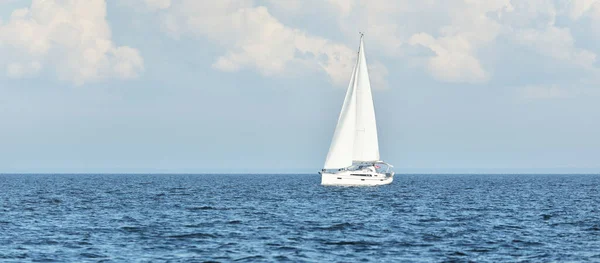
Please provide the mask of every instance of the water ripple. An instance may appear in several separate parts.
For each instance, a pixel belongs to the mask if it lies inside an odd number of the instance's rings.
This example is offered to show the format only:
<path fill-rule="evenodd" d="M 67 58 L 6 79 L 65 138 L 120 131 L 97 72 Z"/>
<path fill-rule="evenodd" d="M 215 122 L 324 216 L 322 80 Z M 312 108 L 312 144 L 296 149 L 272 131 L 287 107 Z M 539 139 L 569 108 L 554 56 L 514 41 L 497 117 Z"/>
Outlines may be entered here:
<path fill-rule="evenodd" d="M 485 262 L 520 261 L 530 262 L 581 261 L 600 261 L 600 175 L 397 175 L 394 184 L 380 187 L 320 187 L 318 175 L 0 175 L 0 261 L 17 262 L 270 262 L 278 261 L 297 262 L 373 261 L 378 262 Z"/>

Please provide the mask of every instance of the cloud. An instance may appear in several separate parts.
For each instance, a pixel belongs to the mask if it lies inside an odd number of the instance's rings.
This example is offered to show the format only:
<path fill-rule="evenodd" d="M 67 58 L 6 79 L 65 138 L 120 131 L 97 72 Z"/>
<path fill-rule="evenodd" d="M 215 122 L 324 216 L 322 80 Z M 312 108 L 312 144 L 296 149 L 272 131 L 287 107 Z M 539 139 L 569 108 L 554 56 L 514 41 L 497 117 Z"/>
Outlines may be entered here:
<path fill-rule="evenodd" d="M 165 9 L 170 7 L 171 5 L 171 0 L 143 0 L 147 5 L 148 6 L 153 9 Z"/>
<path fill-rule="evenodd" d="M 33 75 L 40 71 L 42 67 L 41 63 L 40 63 L 36 61 L 32 61 L 32 62 L 24 64 L 22 63 L 12 63 L 8 64 L 7 69 L 7 76 L 13 78 L 19 78 L 21 77 Z"/>
<path fill-rule="evenodd" d="M 369 75 L 370 80 L 372 85 L 371 85 L 373 89 L 381 89 L 381 90 L 389 88 L 387 81 L 387 76 L 389 73 L 387 67 L 380 62 L 376 61 L 368 65 Z"/>
<path fill-rule="evenodd" d="M 575 0 L 567 2 L 555 0 L 512 1 L 508 0 L 451 0 L 445 1 L 347 0 L 263 1 L 241 0 L 210 1 L 172 0 L 159 7 L 163 30 L 175 38 L 185 35 L 205 38 L 223 48 L 223 53 L 211 62 L 215 69 L 233 72 L 245 69 L 252 69 L 266 76 L 292 75 L 316 68 L 326 73 L 335 84 L 345 85 L 355 57 L 354 40 L 358 31 L 366 32 L 366 40 L 372 68 L 387 75 L 388 70 L 381 61 L 375 61 L 370 58 L 385 58 L 411 67 L 417 65 L 440 82 L 483 84 L 490 82 L 496 76 L 515 75 L 505 73 L 515 69 L 506 64 L 513 48 L 543 57 L 543 63 L 541 59 L 526 61 L 533 66 L 545 67 L 548 62 L 560 65 L 551 69 L 582 70 L 591 74 L 597 71 L 597 50 L 587 45 L 582 45 L 572 32 L 577 25 L 574 20 L 584 21 L 584 17 L 596 19 L 600 23 L 600 0 Z M 330 39 L 339 37 L 339 33 L 328 34 L 320 31 L 317 35 L 313 25 L 304 29 L 299 26 L 309 25 L 314 15 L 324 15 L 317 21 L 337 21 L 338 25 L 328 25 L 327 30 L 338 29 L 345 35 L 344 44 Z M 155 5 L 145 0 L 129 0 L 146 2 L 148 6 Z M 413 52 L 424 48 L 429 52 Z M 285 23 L 293 23 L 295 28 Z"/>
<path fill-rule="evenodd" d="M 435 56 L 427 59 L 427 68 L 430 73 L 438 79 L 449 82 L 472 82 L 474 83 L 487 81 L 489 77 L 487 72 L 483 69 L 478 59 L 472 53 L 473 48 L 467 39 L 460 36 L 446 37 L 435 39 L 431 35 L 424 33 L 412 35 L 409 43 L 413 45 L 421 45 L 430 49 L 435 52 Z"/>
<path fill-rule="evenodd" d="M 272 15 L 267 7 L 255 5 L 253 1 L 182 1 L 173 1 L 170 8 L 161 13 L 163 29 L 171 36 L 191 35 L 203 37 L 225 49 L 225 54 L 216 58 L 212 65 L 215 69 L 232 72 L 247 68 L 255 69 L 264 76 L 280 76 L 295 75 L 316 69 L 326 73 L 334 84 L 342 86 L 347 84 L 356 56 L 356 49 L 332 41 L 326 38 L 312 35 L 303 30 L 285 25 Z M 283 8 L 287 10 L 295 10 L 300 7 L 293 1 L 279 4 L 279 8 Z M 380 63 L 377 67 L 381 72 L 388 70 Z"/>
<path fill-rule="evenodd" d="M 328 0 L 327 3 L 335 8 L 338 12 L 339 27 L 348 37 L 354 37 L 358 31 L 365 32 L 369 40 L 369 45 L 387 55 L 396 57 L 402 54 L 401 48 L 410 34 L 409 25 L 397 23 L 403 19 L 398 16 L 406 12 L 411 8 L 418 8 L 417 6 L 422 5 L 421 1 L 415 1 L 415 3 L 409 3 L 406 1 L 382 0 L 378 1 L 353 0 Z"/>
<path fill-rule="evenodd" d="M 485 69 L 477 56 L 477 51 L 483 46 L 493 43 L 502 31 L 502 26 L 492 16 L 498 17 L 507 12 L 513 12 L 513 7 L 509 0 L 482 1 L 468 0 L 459 3 L 450 9 L 450 15 L 448 24 L 440 26 L 438 30 L 438 37 L 434 37 L 429 33 L 423 32 L 412 35 L 409 40 L 410 45 L 420 45 L 431 49 L 436 55 L 427 59 L 426 67 L 433 76 L 440 80 L 450 82 L 467 82 L 472 83 L 487 82 L 492 74 Z"/>
<path fill-rule="evenodd" d="M 568 64 L 571 68 L 588 70 L 595 67 L 596 59 L 596 52 L 579 46 L 569 27 L 577 26 L 562 22 L 559 27 L 556 21 L 568 15 L 572 18 L 589 17 L 598 19 L 593 21 L 600 23 L 600 0 L 576 0 L 567 2 L 554 0 L 511 1 L 507 0 L 450 0 L 441 2 L 381 0 L 377 1 L 359 0 L 340 0 L 351 10 L 340 11 L 339 18 L 340 28 L 350 35 L 359 30 L 366 31 L 372 46 L 377 46 L 377 50 L 384 55 L 408 62 L 415 61 L 435 78 L 444 82 L 487 83 L 492 79 L 496 71 L 512 69 L 494 65 L 497 57 L 512 55 L 492 53 L 498 45 L 528 49 L 532 52 L 552 59 L 558 64 Z M 416 46 L 429 49 L 433 55 L 425 56 L 412 52 Z"/>
<path fill-rule="evenodd" d="M 424 1 L 406 1 L 384 0 L 375 1 L 361 0 L 332 0 L 327 2 L 331 4 L 336 3 L 345 8 L 339 9 L 339 27 L 349 35 L 353 35 L 358 31 L 366 32 L 372 46 L 382 55 L 411 63 L 416 62 L 424 67 L 432 76 L 441 81 L 448 82 L 457 82 L 480 83 L 488 81 L 492 74 L 484 68 L 477 53 L 480 49 L 493 42 L 503 29 L 493 17 L 498 16 L 505 12 L 511 12 L 513 8 L 509 0 L 491 0 L 486 1 L 468 0 L 452 0 L 440 2 Z M 430 50 L 433 56 L 425 58 L 418 56 L 412 52 L 417 45 Z"/>
<path fill-rule="evenodd" d="M 585 15 L 590 15 L 594 17 L 600 18 L 600 0 L 571 0 L 566 8 L 568 9 L 568 13 L 571 19 L 575 20 L 580 18 Z"/>
<path fill-rule="evenodd" d="M 72 0 L 33 0 L 30 7 L 14 10 L 6 23 L 0 24 L 0 65 L 5 65 L 8 76 L 16 78 L 33 76 L 43 69 L 54 69 L 58 75 L 60 79 L 79 85 L 108 78 L 135 78 L 143 69 L 143 60 L 138 50 L 125 46 L 117 46 L 112 42 L 110 29 L 106 19 L 106 2 L 102 0 L 88 0 L 84 1 Z"/>
<path fill-rule="evenodd" d="M 596 54 L 588 50 L 576 48 L 575 45 L 575 41 L 568 28 L 559 28 L 554 26 L 550 26 L 541 30 L 528 29 L 518 30 L 515 35 L 516 42 L 529 47 L 534 51 L 553 58 L 562 62 L 566 62 L 571 63 L 585 69 L 592 69 L 596 60 Z"/>

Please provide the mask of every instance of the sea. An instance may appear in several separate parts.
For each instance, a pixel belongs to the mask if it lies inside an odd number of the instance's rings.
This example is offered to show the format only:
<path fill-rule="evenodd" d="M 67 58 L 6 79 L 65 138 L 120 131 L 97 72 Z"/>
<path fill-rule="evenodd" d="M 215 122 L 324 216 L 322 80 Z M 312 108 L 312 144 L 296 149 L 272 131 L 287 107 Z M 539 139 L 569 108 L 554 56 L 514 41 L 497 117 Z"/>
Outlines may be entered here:
<path fill-rule="evenodd" d="M 398 174 L 391 185 L 372 187 L 321 187 L 319 174 L 177 174 L 52 174 L 36 175 L 0 174 L 0 262 L 600 262 L 600 175 L 434 175 Z"/>

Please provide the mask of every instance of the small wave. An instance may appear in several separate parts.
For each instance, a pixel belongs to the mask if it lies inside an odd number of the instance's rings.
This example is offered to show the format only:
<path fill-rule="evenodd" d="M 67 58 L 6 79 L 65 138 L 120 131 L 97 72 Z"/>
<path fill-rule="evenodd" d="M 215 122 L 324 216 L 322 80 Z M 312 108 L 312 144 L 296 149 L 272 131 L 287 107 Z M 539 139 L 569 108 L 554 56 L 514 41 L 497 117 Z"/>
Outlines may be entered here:
<path fill-rule="evenodd" d="M 279 256 L 275 256 L 274 259 L 277 261 L 282 262 L 280 261 L 284 261 L 286 262 L 291 261 L 288 257 L 281 255 L 277 255 Z"/>
<path fill-rule="evenodd" d="M 217 210 L 217 208 L 210 206 L 202 206 L 200 207 L 190 207 L 186 209 L 192 211 L 205 210 Z"/>
<path fill-rule="evenodd" d="M 188 188 L 178 187 L 174 188 L 170 188 L 166 190 L 172 195 L 176 195 L 183 196 L 192 195 L 186 190 L 190 190 Z"/>
<path fill-rule="evenodd" d="M 16 258 L 20 259 L 24 259 L 28 257 L 28 255 L 27 253 L 24 253 L 20 254 L 12 254 L 6 255 L 0 254 L 0 259 L 16 259 Z"/>
<path fill-rule="evenodd" d="M 217 236 L 212 234 L 204 233 L 194 233 L 190 234 L 174 235 L 168 236 L 168 238 L 181 239 L 187 239 L 206 238 L 216 238 Z"/>
<path fill-rule="evenodd" d="M 544 253 L 540 254 L 527 257 L 529 258 L 527 259 L 533 259 L 546 258 L 550 257 L 550 255 L 546 253 Z"/>
<path fill-rule="evenodd" d="M 509 225 L 496 225 L 498 226 L 494 226 L 493 229 L 501 230 L 512 229 L 521 229 L 525 228 L 523 226 Z"/>
<path fill-rule="evenodd" d="M 137 219 L 134 218 L 130 216 L 123 216 L 120 220 L 120 221 L 129 222 L 137 222 Z"/>
<path fill-rule="evenodd" d="M 242 261 L 255 262 L 257 260 L 265 259 L 265 257 L 260 255 L 255 255 L 257 256 L 250 256 L 234 260 L 235 261 Z"/>
<path fill-rule="evenodd" d="M 596 225 L 591 227 L 584 230 L 588 231 L 600 231 L 600 225 Z"/>
<path fill-rule="evenodd" d="M 32 262 L 61 262 L 55 259 L 42 257 L 43 258 L 36 258 L 32 259 Z"/>
<path fill-rule="evenodd" d="M 486 253 L 492 251 L 492 249 L 484 248 L 475 248 L 467 250 L 470 252 L 479 253 Z"/>
<path fill-rule="evenodd" d="M 90 253 L 84 253 L 86 252 L 80 254 L 80 256 L 87 258 L 105 258 L 108 256 L 98 254 Z"/>
<path fill-rule="evenodd" d="M 330 226 L 324 227 L 315 227 L 316 231 L 317 230 L 334 231 L 347 229 L 352 227 L 353 225 L 349 223 L 338 223 L 340 224 L 335 224 Z"/>
<path fill-rule="evenodd" d="M 438 222 L 445 221 L 439 218 L 433 217 L 435 218 L 420 219 L 417 221 L 422 222 Z"/>
<path fill-rule="evenodd" d="M 552 215 L 546 214 L 542 214 L 541 217 L 542 215 L 542 219 L 546 221 L 547 220 L 551 219 L 552 217 Z"/>
<path fill-rule="evenodd" d="M 293 251 L 298 250 L 298 248 L 289 246 L 281 245 L 283 244 L 273 243 L 268 243 L 265 245 L 272 247 L 277 250 L 286 251 Z"/>
<path fill-rule="evenodd" d="M 274 248 L 277 250 L 284 251 L 297 251 L 298 249 L 299 248 L 288 246 L 282 246 Z"/>
<path fill-rule="evenodd" d="M 51 204 L 58 204 L 62 203 L 62 200 L 61 200 L 57 198 L 53 198 L 46 201 Z"/>
<path fill-rule="evenodd" d="M 401 247 L 429 247 L 434 246 L 433 244 L 425 243 L 410 242 L 402 241 L 392 241 L 390 242 L 386 242 L 386 245 L 392 246 L 392 247 L 396 246 Z"/>
<path fill-rule="evenodd" d="M 190 207 L 186 208 L 187 210 L 192 211 L 212 210 L 229 210 L 229 208 L 222 208 L 210 206 L 202 206 L 198 207 Z"/>
<path fill-rule="evenodd" d="M 381 245 L 381 244 L 377 242 L 361 241 L 343 241 L 333 242 L 327 241 L 322 244 L 329 245 L 350 246 L 376 246 Z"/>
<path fill-rule="evenodd" d="M 221 250 L 228 248 L 234 248 L 238 245 L 240 244 L 236 242 L 227 242 L 229 243 L 222 244 L 218 246 L 218 249 Z"/>
<path fill-rule="evenodd" d="M 28 245 L 56 245 L 61 244 L 57 241 L 53 240 L 49 240 L 43 239 L 45 240 L 33 241 L 28 241 L 23 243 L 23 244 Z"/>
<path fill-rule="evenodd" d="M 198 224 L 190 224 L 184 225 L 184 227 L 189 228 L 195 228 L 210 227 L 214 226 L 214 223 L 200 223 Z"/>
<path fill-rule="evenodd" d="M 143 232 L 144 230 L 144 228 L 142 227 L 134 227 L 124 226 L 126 227 L 121 227 L 121 230 L 128 232 L 134 233 Z"/>
<path fill-rule="evenodd" d="M 450 254 L 448 255 L 451 256 L 467 256 L 467 254 L 459 251 L 456 251 Z"/>
<path fill-rule="evenodd" d="M 511 241 L 513 242 L 512 243 L 524 244 L 522 245 L 527 246 L 543 246 L 544 244 L 540 242 L 530 241 L 524 241 L 516 239 L 515 239 Z"/>
<path fill-rule="evenodd" d="M 239 220 L 232 220 L 226 223 L 229 224 L 240 224 L 243 222 Z"/>
<path fill-rule="evenodd" d="M 580 226 L 586 224 L 586 222 L 584 221 L 577 221 L 573 222 L 560 222 L 551 224 L 550 226 L 554 227 L 565 226 Z"/>
<path fill-rule="evenodd" d="M 442 237 L 437 235 L 431 234 L 423 234 L 422 236 L 423 240 L 429 242 L 433 241 L 437 241 L 442 240 Z"/>

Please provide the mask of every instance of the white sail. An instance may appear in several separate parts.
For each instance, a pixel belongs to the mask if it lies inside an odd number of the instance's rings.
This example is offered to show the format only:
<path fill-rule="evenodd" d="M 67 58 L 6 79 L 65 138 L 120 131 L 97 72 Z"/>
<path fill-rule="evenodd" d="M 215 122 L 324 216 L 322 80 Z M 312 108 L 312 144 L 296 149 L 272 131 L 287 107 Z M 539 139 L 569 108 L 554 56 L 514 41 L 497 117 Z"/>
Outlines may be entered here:
<path fill-rule="evenodd" d="M 379 161 L 379 151 L 375 115 L 369 78 L 363 42 L 361 35 L 358 57 L 353 71 L 342 108 L 327 157 L 324 168 L 327 169 L 336 169 L 348 167 L 352 165 L 353 161 Z"/>
<path fill-rule="evenodd" d="M 354 68 L 350 82 L 348 87 L 343 105 L 338 120 L 336 128 L 324 166 L 325 169 L 337 169 L 347 167 L 352 165 L 353 151 L 353 146 L 355 138 L 354 134 L 356 122 L 356 106 L 355 83 L 358 64 Z"/>
<path fill-rule="evenodd" d="M 356 83 L 356 131 L 354 143 L 353 158 L 354 161 L 376 161 L 380 160 L 376 122 L 374 107 L 368 71 L 363 41 L 361 36 L 359 51 L 357 76 Z"/>

